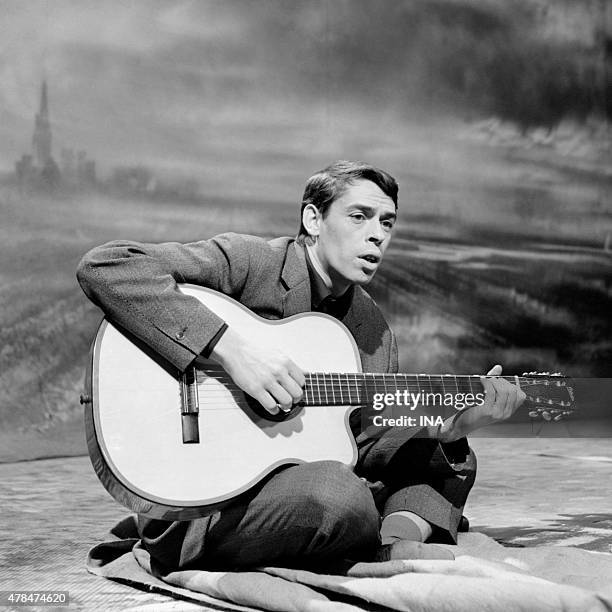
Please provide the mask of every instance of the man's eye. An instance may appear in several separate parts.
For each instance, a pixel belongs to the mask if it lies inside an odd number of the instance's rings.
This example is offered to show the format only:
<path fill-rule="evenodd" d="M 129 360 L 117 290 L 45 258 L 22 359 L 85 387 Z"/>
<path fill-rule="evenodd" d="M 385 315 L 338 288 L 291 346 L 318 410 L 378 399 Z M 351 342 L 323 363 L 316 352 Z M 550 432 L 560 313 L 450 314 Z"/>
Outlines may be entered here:
<path fill-rule="evenodd" d="M 383 228 L 389 231 L 393 229 L 394 225 L 395 224 L 391 221 L 383 221 L 382 224 Z"/>
<path fill-rule="evenodd" d="M 361 213 L 356 213 L 351 215 L 351 218 L 356 221 L 361 221 L 365 219 L 365 215 L 364 215 Z"/>

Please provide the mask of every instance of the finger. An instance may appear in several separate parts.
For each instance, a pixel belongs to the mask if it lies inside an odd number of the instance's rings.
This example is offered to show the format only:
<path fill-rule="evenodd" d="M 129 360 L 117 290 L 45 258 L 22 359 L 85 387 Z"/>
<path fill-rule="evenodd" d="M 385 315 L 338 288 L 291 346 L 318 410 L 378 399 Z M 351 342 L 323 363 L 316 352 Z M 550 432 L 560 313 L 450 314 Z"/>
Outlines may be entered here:
<path fill-rule="evenodd" d="M 280 383 L 276 382 L 267 387 L 268 392 L 274 398 L 275 402 L 279 405 L 282 410 L 287 411 L 291 409 L 293 404 L 293 400 L 291 396 L 283 387 Z"/>
<path fill-rule="evenodd" d="M 489 376 L 497 376 L 501 375 L 502 371 L 502 366 L 498 364 L 497 364 L 486 374 Z"/>
<path fill-rule="evenodd" d="M 273 415 L 279 414 L 279 408 L 275 399 L 265 390 L 258 394 L 253 396 L 260 404 L 266 411 Z"/>
<path fill-rule="evenodd" d="M 511 391 L 512 385 L 503 379 L 495 379 L 492 381 L 496 391 L 496 401 L 494 407 L 494 417 L 497 419 L 503 420 L 510 416 L 508 411 L 511 403 Z"/>
<path fill-rule="evenodd" d="M 290 360 L 288 366 L 288 370 L 289 374 L 301 389 L 304 387 L 306 382 L 304 373 L 299 366 Z"/>
<path fill-rule="evenodd" d="M 507 403 L 506 408 L 507 418 L 511 417 L 517 409 L 519 405 L 517 400 L 518 394 L 519 389 L 514 385 L 510 385 Z"/>
<path fill-rule="evenodd" d="M 481 382 L 485 395 L 485 403 L 489 407 L 493 405 L 495 401 L 496 397 L 496 391 L 491 379 L 481 376 L 480 378 Z"/>
<path fill-rule="evenodd" d="M 302 398 L 304 392 L 302 388 L 298 384 L 290 375 L 287 375 L 278 381 L 281 385 L 290 395 L 292 400 L 292 404 L 299 402 Z"/>

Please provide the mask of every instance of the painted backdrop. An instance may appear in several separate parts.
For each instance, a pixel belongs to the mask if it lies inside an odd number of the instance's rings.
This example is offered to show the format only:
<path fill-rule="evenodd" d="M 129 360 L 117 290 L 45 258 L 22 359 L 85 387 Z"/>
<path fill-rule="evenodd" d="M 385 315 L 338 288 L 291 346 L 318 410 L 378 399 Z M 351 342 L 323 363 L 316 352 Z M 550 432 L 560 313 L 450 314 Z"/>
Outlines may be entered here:
<path fill-rule="evenodd" d="M 394 242 L 371 288 L 398 335 L 403 370 L 414 372 L 482 373 L 494 363 L 503 363 L 507 373 L 541 370 L 596 377 L 612 377 L 612 237 L 610 115 L 611 6 L 604 0 L 327 0 L 78 1 L 0 0 L 0 445 L 0 461 L 84 452 L 79 397 L 88 348 L 101 315 L 79 291 L 73 272 L 81 255 L 92 246 L 118 237 L 147 241 L 202 239 L 227 230 L 270 236 L 296 233 L 298 209 L 305 178 L 336 158 L 363 159 L 390 171 L 400 182 L 399 224 Z"/>

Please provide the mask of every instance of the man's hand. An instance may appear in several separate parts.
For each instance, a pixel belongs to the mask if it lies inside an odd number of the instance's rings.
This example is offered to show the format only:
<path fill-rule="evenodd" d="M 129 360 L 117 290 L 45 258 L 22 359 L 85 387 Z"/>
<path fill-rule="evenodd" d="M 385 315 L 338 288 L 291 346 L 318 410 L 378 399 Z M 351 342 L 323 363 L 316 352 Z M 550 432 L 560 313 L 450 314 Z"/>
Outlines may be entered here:
<path fill-rule="evenodd" d="M 225 370 L 237 386 L 260 403 L 270 414 L 277 414 L 280 409 L 287 411 L 302 398 L 305 381 L 304 373 L 290 358 L 277 351 L 270 352 L 262 349 L 228 328 L 223 334 L 210 354 L 210 358 L 218 362 Z"/>
<path fill-rule="evenodd" d="M 485 400 L 483 404 L 466 408 L 444 422 L 440 429 L 439 438 L 441 442 L 453 442 L 484 426 L 507 419 L 519 408 L 526 398 L 525 394 L 518 385 L 513 384 L 502 378 L 498 378 L 502 372 L 501 365 L 496 365 L 481 379 L 485 395 Z"/>

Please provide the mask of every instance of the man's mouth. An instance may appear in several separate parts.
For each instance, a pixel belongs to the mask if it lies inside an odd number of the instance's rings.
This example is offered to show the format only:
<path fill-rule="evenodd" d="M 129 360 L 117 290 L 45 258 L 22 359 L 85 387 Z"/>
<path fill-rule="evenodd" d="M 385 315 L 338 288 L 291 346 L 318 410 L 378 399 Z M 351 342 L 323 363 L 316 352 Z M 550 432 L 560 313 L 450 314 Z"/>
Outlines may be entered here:
<path fill-rule="evenodd" d="M 375 254 L 367 254 L 359 256 L 359 258 L 364 260 L 374 265 L 379 263 L 381 258 L 379 255 Z"/>

